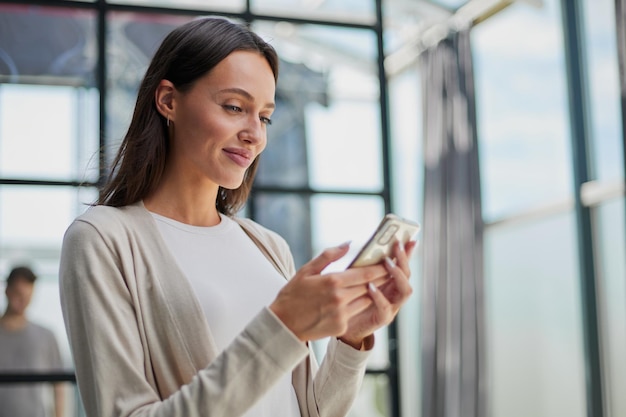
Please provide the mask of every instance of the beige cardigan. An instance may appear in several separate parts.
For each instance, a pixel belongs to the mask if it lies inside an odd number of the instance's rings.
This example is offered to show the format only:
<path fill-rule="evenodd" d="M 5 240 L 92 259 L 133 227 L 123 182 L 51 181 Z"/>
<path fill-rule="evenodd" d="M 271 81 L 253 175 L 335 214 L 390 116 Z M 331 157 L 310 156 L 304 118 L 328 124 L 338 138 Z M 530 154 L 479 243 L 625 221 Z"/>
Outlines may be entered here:
<path fill-rule="evenodd" d="M 302 417 L 340 417 L 347 413 L 360 387 L 368 355 L 333 339 L 319 370 L 312 352 L 291 333 L 269 309 L 262 310 L 228 348 L 218 354 L 206 319 L 192 290 L 163 241 L 152 217 L 141 203 L 121 208 L 95 206 L 75 220 L 65 234 L 60 265 L 60 285 L 62 310 L 75 364 L 77 381 L 85 410 L 89 417 L 161 416 L 174 417 L 239 417 L 286 372 L 291 372 Z M 285 277 L 295 274 L 293 259 L 285 241 L 276 234 L 249 220 L 235 219 Z"/>

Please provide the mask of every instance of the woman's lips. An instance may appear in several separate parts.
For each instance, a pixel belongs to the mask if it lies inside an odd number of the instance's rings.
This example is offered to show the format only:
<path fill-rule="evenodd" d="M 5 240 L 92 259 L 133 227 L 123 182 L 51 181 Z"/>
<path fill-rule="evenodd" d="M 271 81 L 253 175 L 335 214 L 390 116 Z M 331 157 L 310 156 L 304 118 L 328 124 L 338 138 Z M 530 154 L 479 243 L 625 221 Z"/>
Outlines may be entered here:
<path fill-rule="evenodd" d="M 251 164 L 252 160 L 252 154 L 249 150 L 234 148 L 227 148 L 223 150 L 229 158 L 238 165 L 243 168 L 247 168 Z"/>

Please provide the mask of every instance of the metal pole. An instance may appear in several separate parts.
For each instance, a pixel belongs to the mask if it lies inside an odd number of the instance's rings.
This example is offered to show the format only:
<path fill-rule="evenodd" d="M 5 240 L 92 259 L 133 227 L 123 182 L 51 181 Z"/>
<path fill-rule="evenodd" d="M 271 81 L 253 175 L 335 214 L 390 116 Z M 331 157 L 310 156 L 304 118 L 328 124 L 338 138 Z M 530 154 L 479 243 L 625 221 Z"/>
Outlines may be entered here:
<path fill-rule="evenodd" d="M 615 7 L 617 51 L 619 66 L 619 70 L 621 97 L 622 133 L 624 179 L 626 177 L 626 0 L 615 0 Z"/>
<path fill-rule="evenodd" d="M 382 192 L 384 201 L 385 212 L 392 212 L 392 207 L 391 194 L 390 145 L 389 122 L 388 93 L 387 79 L 384 64 L 385 53 L 384 49 L 382 0 L 376 0 L 375 4 L 376 10 L 376 31 L 378 54 L 378 70 L 380 94 L 380 105 L 382 152 L 383 176 L 383 188 Z M 399 373 L 398 330 L 396 320 L 388 325 L 389 353 L 389 366 L 387 374 L 389 382 L 391 417 L 401 417 L 400 378 Z"/>
<path fill-rule="evenodd" d="M 583 184 L 591 179 L 589 159 L 589 130 L 587 82 L 585 70 L 582 11 L 580 0 L 561 0 L 569 99 L 570 121 L 572 148 L 573 154 L 575 211 L 577 223 L 578 247 L 578 254 L 582 302 L 584 347 L 586 376 L 587 417 L 600 417 L 604 416 L 601 346 L 597 300 L 596 278 L 593 249 L 592 209 L 583 205 L 580 191 Z"/>

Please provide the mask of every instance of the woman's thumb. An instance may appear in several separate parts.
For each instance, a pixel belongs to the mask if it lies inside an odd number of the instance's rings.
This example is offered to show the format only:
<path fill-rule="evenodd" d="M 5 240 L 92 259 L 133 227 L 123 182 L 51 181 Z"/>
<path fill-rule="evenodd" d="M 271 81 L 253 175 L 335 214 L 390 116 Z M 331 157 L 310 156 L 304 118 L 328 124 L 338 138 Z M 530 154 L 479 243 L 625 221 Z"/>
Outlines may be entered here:
<path fill-rule="evenodd" d="M 348 252 L 350 245 L 351 241 L 349 241 L 337 246 L 325 249 L 322 253 L 313 259 L 303 266 L 303 270 L 305 268 L 312 274 L 318 274 L 322 272 L 329 264 L 336 261 L 344 256 Z"/>

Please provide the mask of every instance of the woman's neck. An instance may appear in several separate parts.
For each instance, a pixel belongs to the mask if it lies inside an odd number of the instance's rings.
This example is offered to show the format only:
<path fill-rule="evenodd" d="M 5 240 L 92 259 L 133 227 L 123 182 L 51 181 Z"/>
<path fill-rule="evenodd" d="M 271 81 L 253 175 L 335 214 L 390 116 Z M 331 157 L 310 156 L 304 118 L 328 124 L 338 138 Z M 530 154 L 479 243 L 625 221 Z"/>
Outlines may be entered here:
<path fill-rule="evenodd" d="M 220 217 L 216 207 L 216 200 L 219 186 L 211 184 L 202 186 L 185 187 L 173 182 L 164 181 L 157 189 L 143 200 L 144 205 L 146 209 L 152 212 L 175 220 L 183 223 L 195 226 L 213 226 L 220 223 Z"/>

